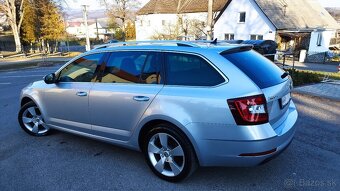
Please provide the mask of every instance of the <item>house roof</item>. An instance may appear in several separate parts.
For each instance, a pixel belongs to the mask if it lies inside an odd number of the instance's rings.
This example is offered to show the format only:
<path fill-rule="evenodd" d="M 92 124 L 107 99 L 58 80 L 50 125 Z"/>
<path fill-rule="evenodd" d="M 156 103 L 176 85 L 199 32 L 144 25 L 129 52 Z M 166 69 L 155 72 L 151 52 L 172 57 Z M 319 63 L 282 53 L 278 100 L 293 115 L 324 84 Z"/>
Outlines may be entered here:
<path fill-rule="evenodd" d="M 148 3 L 137 12 L 137 15 L 155 14 L 159 14 L 184 13 L 207 12 L 208 8 L 208 1 L 206 0 L 150 0 Z M 221 11 L 227 3 L 228 2 L 232 0 L 214 0 L 213 9 L 213 11 Z"/>
<path fill-rule="evenodd" d="M 280 30 L 287 29 L 285 30 L 294 29 L 304 29 L 302 30 L 320 28 L 339 29 L 340 27 L 333 17 L 321 6 L 317 0 L 262 0 L 255 0 L 255 1 L 259 7 L 276 28 Z"/>
<path fill-rule="evenodd" d="M 67 22 L 67 26 L 70 27 L 79 27 L 81 24 L 81 22 Z"/>

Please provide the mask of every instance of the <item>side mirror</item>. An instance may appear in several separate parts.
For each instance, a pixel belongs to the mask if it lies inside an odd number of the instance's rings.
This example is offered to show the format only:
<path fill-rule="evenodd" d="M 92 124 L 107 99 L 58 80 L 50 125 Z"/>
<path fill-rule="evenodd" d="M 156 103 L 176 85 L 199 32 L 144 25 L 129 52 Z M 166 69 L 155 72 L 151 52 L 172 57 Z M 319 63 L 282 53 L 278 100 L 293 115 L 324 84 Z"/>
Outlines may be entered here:
<path fill-rule="evenodd" d="M 53 73 L 46 75 L 44 78 L 44 82 L 47 84 L 51 84 L 56 83 L 56 77 L 54 73 Z"/>

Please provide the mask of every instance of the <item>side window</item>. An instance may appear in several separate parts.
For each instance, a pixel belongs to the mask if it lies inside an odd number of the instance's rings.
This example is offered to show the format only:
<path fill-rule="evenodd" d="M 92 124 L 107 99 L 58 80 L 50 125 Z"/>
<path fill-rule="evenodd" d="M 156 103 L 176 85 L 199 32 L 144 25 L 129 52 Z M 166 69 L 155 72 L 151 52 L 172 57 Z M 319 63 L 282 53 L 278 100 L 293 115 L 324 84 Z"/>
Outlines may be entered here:
<path fill-rule="evenodd" d="M 154 84 L 158 84 L 161 82 L 161 78 L 160 74 L 162 63 L 160 53 L 152 52 L 127 51 L 125 52 L 112 52 L 106 66 L 104 72 L 103 70 L 100 82 L 105 83 L 131 83 Z"/>
<path fill-rule="evenodd" d="M 225 81 L 223 77 L 208 63 L 202 58 L 198 56 L 186 54 L 176 53 L 166 53 L 166 70 L 167 80 L 166 85 L 175 85 L 198 86 L 212 86 L 217 85 Z"/>
<path fill-rule="evenodd" d="M 89 82 L 93 81 L 94 75 L 97 68 L 101 63 L 104 53 L 101 53 L 97 54 L 93 54 L 82 57 L 73 62 L 67 66 L 60 72 L 59 79 L 60 82 Z"/>

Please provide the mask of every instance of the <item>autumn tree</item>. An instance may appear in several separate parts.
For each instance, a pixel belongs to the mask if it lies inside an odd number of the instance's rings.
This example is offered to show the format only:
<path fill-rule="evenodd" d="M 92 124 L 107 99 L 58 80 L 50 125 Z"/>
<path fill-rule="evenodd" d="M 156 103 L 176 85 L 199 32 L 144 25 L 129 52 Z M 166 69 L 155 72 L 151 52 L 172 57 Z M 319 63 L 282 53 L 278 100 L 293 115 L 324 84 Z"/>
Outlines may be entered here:
<path fill-rule="evenodd" d="M 20 31 L 22 24 L 23 19 L 25 14 L 23 6 L 24 4 L 24 0 L 0 0 L 0 10 L 3 11 L 6 15 L 13 34 L 16 47 L 16 52 L 21 52 L 22 50 L 20 36 Z"/>
<path fill-rule="evenodd" d="M 53 1 L 47 0 L 41 0 L 40 4 L 41 16 L 42 14 L 41 21 L 41 38 L 46 41 L 47 41 L 47 45 L 49 45 L 48 43 L 52 41 L 56 43 L 57 45 L 57 41 L 63 37 L 65 33 L 65 27 L 64 20 L 63 20 L 60 7 Z"/>
<path fill-rule="evenodd" d="M 22 32 L 23 34 L 23 40 L 31 44 L 37 41 L 39 41 L 42 46 L 43 50 L 45 50 L 45 43 L 49 48 L 49 42 L 53 41 L 56 45 L 58 40 L 64 36 L 65 27 L 62 16 L 60 7 L 55 1 L 51 0 L 29 0 L 24 5 L 24 10 L 26 15 L 23 20 Z"/>
<path fill-rule="evenodd" d="M 135 40 L 136 38 L 136 33 L 135 24 L 133 22 L 129 21 L 128 23 L 127 21 L 126 28 L 126 40 Z"/>
<path fill-rule="evenodd" d="M 36 42 L 39 38 L 40 34 L 40 29 L 39 25 L 38 12 L 35 5 L 36 5 L 36 2 L 32 1 L 31 2 L 27 1 L 24 4 L 24 8 L 25 16 L 22 23 L 22 29 L 21 27 L 22 35 L 22 40 L 26 42 L 30 43 L 31 47 L 31 52 L 32 50 L 32 44 Z"/>

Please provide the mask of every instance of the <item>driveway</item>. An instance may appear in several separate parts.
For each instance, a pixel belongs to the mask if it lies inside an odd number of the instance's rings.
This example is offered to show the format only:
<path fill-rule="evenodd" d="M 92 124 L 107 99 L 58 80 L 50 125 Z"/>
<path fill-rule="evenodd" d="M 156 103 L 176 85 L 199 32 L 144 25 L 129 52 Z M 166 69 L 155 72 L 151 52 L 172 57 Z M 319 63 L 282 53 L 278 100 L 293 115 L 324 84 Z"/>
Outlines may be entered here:
<path fill-rule="evenodd" d="M 57 67 L 40 68 L 7 72 L 0 72 L 0 181 L 0 190 L 4 191 L 11 190 L 99 190 L 262 190 L 340 190 L 340 102 L 298 94 L 294 94 L 293 98 L 298 108 L 299 114 L 295 139 L 287 150 L 275 159 L 261 166 L 249 168 L 231 168 L 223 167 L 199 168 L 196 173 L 184 182 L 176 184 L 166 182 L 154 176 L 147 166 L 141 153 L 114 146 L 109 144 L 61 132 L 55 131 L 48 137 L 33 137 L 28 135 L 21 130 L 17 121 L 17 114 L 19 107 L 19 94 L 21 89 L 31 81 L 42 79 L 43 75 L 55 71 Z"/>

